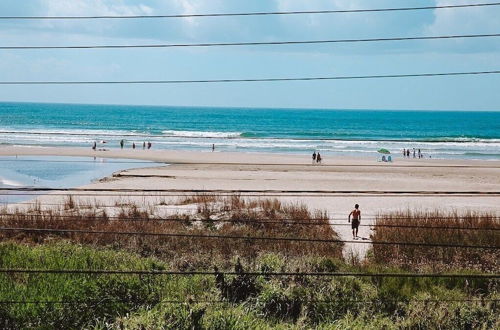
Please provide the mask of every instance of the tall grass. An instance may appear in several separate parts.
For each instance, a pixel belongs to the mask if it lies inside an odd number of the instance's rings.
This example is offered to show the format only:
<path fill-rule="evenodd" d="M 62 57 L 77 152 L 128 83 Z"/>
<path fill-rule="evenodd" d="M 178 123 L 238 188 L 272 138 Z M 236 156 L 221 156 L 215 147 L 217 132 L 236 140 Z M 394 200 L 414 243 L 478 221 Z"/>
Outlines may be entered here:
<path fill-rule="evenodd" d="M 372 238 L 373 242 L 382 241 L 392 241 L 426 243 L 493 246 L 500 247 L 500 223 L 497 217 L 489 213 L 479 213 L 435 212 L 408 211 L 381 215 L 376 218 L 376 226 Z M 497 272 L 500 268 L 500 249 L 481 249 L 417 246 L 373 245 L 373 256 L 376 263 L 390 264 L 413 269 L 433 269 L 438 270 L 456 268 Z M 436 228 L 404 228 L 404 226 L 427 227 L 448 227 L 448 229 Z"/>
<path fill-rule="evenodd" d="M 433 303 L 410 300 L 457 299 L 499 299 L 498 290 L 490 285 L 487 293 L 453 280 L 434 281 L 430 279 L 396 279 L 392 281 L 380 281 L 367 278 L 335 278 L 288 276 L 282 277 L 250 277 L 243 273 L 248 270 L 275 271 L 294 271 L 299 264 L 303 271 L 353 271 L 350 266 L 338 260 L 324 257 L 293 257 L 272 253 L 263 253 L 250 263 L 230 262 L 234 267 L 243 271 L 241 275 L 223 277 L 223 285 L 220 277 L 205 276 L 42 274 L 0 274 L 0 301 L 66 301 L 68 304 L 0 304 L 0 328 L 54 328 L 75 329 L 79 328 L 144 329 L 221 329 L 278 328 L 289 329 L 351 327 L 363 328 L 412 329 L 450 328 L 467 329 L 493 329 L 499 326 L 498 306 L 488 301 L 481 303 L 453 302 Z M 61 242 L 34 246 L 16 243 L 0 243 L 0 268 L 57 269 L 121 269 L 160 270 L 170 268 L 169 264 L 155 258 L 143 258 L 134 254 L 102 248 L 93 248 Z M 219 266 L 214 260 L 207 260 L 208 267 Z M 405 295 L 388 295 L 392 290 L 398 290 Z M 186 303 L 161 303 L 174 300 Z"/>
<path fill-rule="evenodd" d="M 474 269 L 498 272 L 498 256 L 495 251 L 386 246 L 374 245 L 372 260 L 353 265 L 342 261 L 341 244 L 152 237 L 113 235 L 1 232 L 0 240 L 9 241 L 0 244 L 0 268 L 188 270 L 236 270 L 237 276 L 192 276 L 0 274 L 0 300 L 60 300 L 79 301 L 75 304 L 0 304 L 0 328 L 71 328 L 152 329 L 161 328 L 196 329 L 225 329 L 274 328 L 291 329 L 320 328 L 449 329 L 492 329 L 500 327 L 498 304 L 486 300 L 482 303 L 456 302 L 432 303 L 424 300 L 483 299 L 499 299 L 498 280 L 478 279 L 417 278 L 321 277 L 294 276 L 272 277 L 267 275 L 251 277 L 245 271 L 272 272 L 404 272 L 408 270 L 459 268 L 463 273 Z M 159 221 L 149 208 L 142 208 L 136 205 L 117 206 L 112 215 L 97 208 L 81 207 L 77 204 L 57 210 L 42 210 L 40 206 L 0 216 L 0 227 L 75 229 L 88 229 L 100 231 L 116 231 L 190 233 L 249 236 L 328 238 L 333 239 L 339 237 L 328 224 L 327 213 L 313 212 L 301 204 L 286 204 L 274 199 L 244 199 L 237 195 L 228 197 L 214 196 L 201 196 L 186 202 L 198 204 L 197 214 L 174 216 L 175 221 Z M 373 240 L 498 245 L 498 234 L 492 230 L 470 231 L 383 227 L 376 227 Z M 497 220 L 488 214 L 455 214 L 408 212 L 379 216 L 376 223 L 400 226 L 449 226 L 498 228 Z M 161 300 L 182 300 L 182 304 L 161 303 Z M 324 225 L 302 225 L 309 221 Z"/>
<path fill-rule="evenodd" d="M 6 329 L 29 328 L 78 328 L 87 325 L 90 320 L 105 320 L 132 311 L 144 306 L 150 301 L 158 301 L 162 292 L 159 278 L 152 276 L 104 276 L 61 274 L 0 274 L 0 301 L 8 301 L 77 302 L 72 304 L 67 303 L 57 304 L 0 304 L 0 328 Z M 140 258 L 133 255 L 107 250 L 97 250 L 69 244 L 51 244 L 35 247 L 3 242 L 0 246 L 0 268 L 57 269 L 136 269 L 151 270 L 165 267 L 158 260 Z M 119 301 L 114 304 L 109 301 Z"/>
<path fill-rule="evenodd" d="M 119 232 L 196 234 L 211 235 L 267 237 L 295 237 L 329 239 L 339 239 L 336 233 L 328 224 L 327 213 L 318 211 L 312 212 L 303 204 L 284 204 L 275 199 L 246 200 L 236 195 L 231 197 L 200 196 L 194 200 L 198 203 L 198 213 L 191 215 L 175 215 L 162 219 L 171 221 L 160 221 L 147 209 L 141 209 L 135 205 L 127 207 L 116 208 L 114 218 L 99 209 L 82 209 L 73 203 L 61 210 L 48 210 L 34 209 L 29 212 L 19 211 L 11 215 L 0 216 L 0 226 L 8 227 L 85 230 Z M 306 242 L 200 238 L 143 236 L 139 235 L 53 233 L 0 232 L 0 237 L 39 243 L 55 237 L 69 239 L 73 242 L 126 249 L 147 256 L 156 256 L 166 260 L 175 258 L 182 269 L 203 266 L 211 259 L 230 260 L 234 255 L 245 259 L 251 259 L 263 252 L 278 252 L 293 256 L 315 255 L 342 258 L 342 243 L 310 243 Z M 305 225 L 308 221 L 324 225 Z M 272 221 L 272 223 L 260 223 L 263 221 Z"/>

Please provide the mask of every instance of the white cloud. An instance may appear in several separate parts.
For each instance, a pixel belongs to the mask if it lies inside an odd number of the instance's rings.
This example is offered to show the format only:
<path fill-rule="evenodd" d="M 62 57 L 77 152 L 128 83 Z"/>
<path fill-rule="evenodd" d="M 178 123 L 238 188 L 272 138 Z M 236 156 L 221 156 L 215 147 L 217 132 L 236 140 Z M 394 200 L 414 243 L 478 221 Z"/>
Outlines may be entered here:
<path fill-rule="evenodd" d="M 433 21 L 424 27 L 424 34 L 431 35 L 475 34 L 491 34 L 500 32 L 500 19 L 499 21 L 500 8 L 496 7 L 472 7 L 470 8 L 447 9 L 435 10 L 433 13 Z M 448 40 L 438 45 L 441 50 L 446 49 L 458 51 L 472 52 L 475 51 L 479 52 L 495 50 L 500 48 L 500 44 L 497 38 L 480 38 L 476 39 L 462 39 Z M 435 4 L 439 6 L 467 4 L 471 1 L 464 0 L 437 0 Z"/>
<path fill-rule="evenodd" d="M 44 6 L 46 15 L 51 16 L 71 16 L 94 15 L 132 15 L 151 14 L 153 9 L 148 6 L 143 4 L 131 5 L 127 4 L 123 1 L 97 0 L 73 0 L 69 1 L 65 0 L 49 0 L 41 2 Z"/>
<path fill-rule="evenodd" d="M 489 33 L 497 33 L 500 28 L 500 21 L 499 16 L 500 12 L 498 7 L 469 7 L 471 8 L 448 9 L 434 10 L 434 21 L 425 28 L 431 34 L 446 34 L 469 33 L 476 33 L 480 32 Z M 471 2 L 467 0 L 437 0 L 436 5 L 440 6 L 466 4 Z"/>

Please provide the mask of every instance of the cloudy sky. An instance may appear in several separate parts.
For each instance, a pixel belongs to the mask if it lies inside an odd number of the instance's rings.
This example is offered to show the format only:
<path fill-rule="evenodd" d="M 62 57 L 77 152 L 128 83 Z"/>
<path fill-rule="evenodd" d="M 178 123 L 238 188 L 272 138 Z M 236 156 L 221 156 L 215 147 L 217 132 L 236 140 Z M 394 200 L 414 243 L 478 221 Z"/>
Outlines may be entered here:
<path fill-rule="evenodd" d="M 500 66 L 500 38 L 468 39 L 316 45 L 164 49 L 64 50 L 0 50 L 0 81 L 63 80 L 168 80 L 393 74 L 412 73 L 497 70 Z M 134 44 L 303 40 L 493 33 L 500 33 L 500 6 L 493 7 L 432 10 L 407 12 L 207 18 L 153 19 L 144 20 L 0 21 L 0 46 Z M 0 101 L 136 104 L 202 106 L 271 107 L 358 109 L 439 109 L 500 110 L 500 75 L 483 76 L 302 82 L 171 85 L 67 86 L 0 86 Z M 495 2 L 491 0 L 349 0 L 168 0 L 1 0 L 0 16 L 146 15 L 307 10 L 322 10 L 424 6 Z"/>

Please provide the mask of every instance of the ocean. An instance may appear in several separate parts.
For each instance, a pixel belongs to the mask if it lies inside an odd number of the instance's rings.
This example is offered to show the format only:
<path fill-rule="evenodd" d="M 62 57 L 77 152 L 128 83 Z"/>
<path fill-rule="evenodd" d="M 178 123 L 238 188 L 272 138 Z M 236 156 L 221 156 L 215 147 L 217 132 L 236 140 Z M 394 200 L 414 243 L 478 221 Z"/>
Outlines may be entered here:
<path fill-rule="evenodd" d="M 95 140 L 100 144 L 104 141 L 107 148 L 119 148 L 119 140 L 125 140 L 127 149 L 135 142 L 141 149 L 143 141 L 150 141 L 155 149 L 192 150 L 209 151 L 214 143 L 216 151 L 243 152 L 259 152 L 309 154 L 316 150 L 325 155 L 376 156 L 378 148 L 386 148 L 398 156 L 403 148 L 416 148 L 421 150 L 425 157 L 452 159 L 469 159 L 500 160 L 500 112 L 464 111 L 414 111 L 295 109 L 268 109 L 200 107 L 178 107 L 19 103 L 0 103 L 0 145 L 35 146 L 82 146 L 90 148 Z"/>

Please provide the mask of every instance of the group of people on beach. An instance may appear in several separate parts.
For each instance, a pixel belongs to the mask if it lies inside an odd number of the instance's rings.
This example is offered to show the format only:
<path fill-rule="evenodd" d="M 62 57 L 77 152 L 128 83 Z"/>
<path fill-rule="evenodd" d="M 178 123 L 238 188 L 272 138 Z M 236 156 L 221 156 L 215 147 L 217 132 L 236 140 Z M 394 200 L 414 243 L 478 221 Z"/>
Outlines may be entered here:
<path fill-rule="evenodd" d="M 152 143 L 148 141 L 147 143 L 143 141 L 142 148 L 144 151 L 147 147 L 148 150 L 151 149 L 152 145 Z M 136 145 L 134 141 L 132 144 L 132 149 L 136 149 Z M 122 142 L 120 142 L 121 147 L 123 150 Z"/>
<path fill-rule="evenodd" d="M 142 144 L 142 148 L 144 151 L 147 147 L 148 150 L 151 149 L 152 145 L 153 144 L 149 141 L 147 142 L 143 142 Z M 125 144 L 125 140 L 121 139 L 119 143 L 121 149 L 124 149 Z M 97 141 L 94 141 L 92 147 L 93 151 L 97 150 Z M 131 146 L 133 148 L 131 149 L 136 149 L 136 144 L 134 141 Z M 101 141 L 101 143 L 105 144 L 107 142 L 105 141 Z"/>
<path fill-rule="evenodd" d="M 322 160 L 322 158 L 319 152 L 314 151 L 312 155 L 312 162 L 313 166 L 315 164 L 321 164 Z"/>
<path fill-rule="evenodd" d="M 424 158 L 424 156 L 422 152 L 421 153 L 421 149 L 416 149 L 414 147 L 412 151 L 409 150 L 411 149 L 403 149 L 403 157 L 406 158 L 411 158 L 411 155 L 413 155 L 413 158 L 417 158 L 418 157 L 419 159 Z"/>

